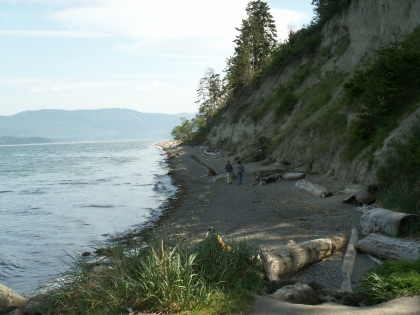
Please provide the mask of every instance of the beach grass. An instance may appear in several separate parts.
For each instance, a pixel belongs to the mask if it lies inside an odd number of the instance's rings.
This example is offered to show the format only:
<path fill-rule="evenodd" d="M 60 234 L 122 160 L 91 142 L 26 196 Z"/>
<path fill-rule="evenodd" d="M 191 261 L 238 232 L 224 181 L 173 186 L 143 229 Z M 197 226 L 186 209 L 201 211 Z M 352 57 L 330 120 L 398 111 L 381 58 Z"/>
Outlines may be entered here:
<path fill-rule="evenodd" d="M 401 261 L 387 260 L 372 271 L 366 273 L 362 281 L 362 291 L 366 299 L 366 305 L 373 305 L 391 300 L 396 298 L 420 294 L 420 258 L 412 263 Z"/>
<path fill-rule="evenodd" d="M 218 314 L 247 313 L 251 311 L 252 293 L 261 293 L 263 289 L 263 268 L 258 257 L 258 248 L 241 241 L 232 240 L 225 242 L 218 233 L 211 229 L 205 239 L 197 245 L 191 245 L 185 242 L 174 243 L 156 234 L 147 242 L 147 246 L 124 246 L 118 241 L 110 247 L 107 257 L 94 266 L 88 264 L 80 258 L 76 258 L 70 269 L 57 289 L 51 290 L 41 298 L 39 312 L 43 314 L 125 314 L 138 311 L 150 313 L 169 314 Z"/>

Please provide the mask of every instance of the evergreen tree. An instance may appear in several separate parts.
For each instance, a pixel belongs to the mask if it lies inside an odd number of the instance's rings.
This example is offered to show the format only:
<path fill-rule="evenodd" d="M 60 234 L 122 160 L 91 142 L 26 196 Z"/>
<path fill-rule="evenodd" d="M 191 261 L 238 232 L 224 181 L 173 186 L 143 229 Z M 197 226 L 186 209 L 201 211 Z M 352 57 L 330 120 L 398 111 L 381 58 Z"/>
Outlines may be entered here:
<path fill-rule="evenodd" d="M 277 32 L 274 20 L 269 10 L 270 10 L 266 2 L 259 0 L 255 0 L 248 3 L 246 10 L 247 14 L 247 19 L 242 20 L 242 24 L 240 28 L 235 28 L 240 32 L 234 41 L 236 45 L 234 55 L 227 60 L 227 66 L 225 70 L 227 74 L 227 78 L 229 83 L 229 87 L 235 91 L 249 84 L 255 75 L 259 74 L 261 70 L 267 63 L 276 45 Z"/>
<path fill-rule="evenodd" d="M 204 77 L 200 79 L 199 85 L 197 91 L 198 95 L 198 99 L 196 102 L 199 106 L 199 113 L 197 116 L 202 119 L 204 123 L 210 119 L 216 111 L 224 102 L 224 83 L 219 74 L 215 74 L 212 68 L 208 67 L 205 72 Z"/>

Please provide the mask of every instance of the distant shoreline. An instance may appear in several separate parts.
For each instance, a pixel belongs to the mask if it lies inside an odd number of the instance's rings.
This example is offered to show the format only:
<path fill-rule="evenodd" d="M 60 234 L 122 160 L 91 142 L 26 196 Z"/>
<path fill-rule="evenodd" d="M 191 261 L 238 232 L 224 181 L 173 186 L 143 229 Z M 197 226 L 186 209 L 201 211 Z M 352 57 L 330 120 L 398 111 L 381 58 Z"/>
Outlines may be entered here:
<path fill-rule="evenodd" d="M 38 137 L 18 137 L 4 136 L 0 136 L 0 145 L 24 145 L 39 144 L 43 144 L 54 143 L 54 141 L 48 138 Z"/>

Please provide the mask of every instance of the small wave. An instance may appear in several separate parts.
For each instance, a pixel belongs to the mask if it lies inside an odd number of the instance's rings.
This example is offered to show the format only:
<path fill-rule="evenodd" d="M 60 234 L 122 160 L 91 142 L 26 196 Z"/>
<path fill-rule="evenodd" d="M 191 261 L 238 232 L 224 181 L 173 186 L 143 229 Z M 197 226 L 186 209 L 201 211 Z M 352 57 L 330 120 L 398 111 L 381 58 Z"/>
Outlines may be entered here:
<path fill-rule="evenodd" d="M 0 193 L 7 193 L 12 192 L 14 191 L 10 191 L 6 190 L 4 191 L 0 191 Z"/>
<path fill-rule="evenodd" d="M 81 206 L 84 208 L 115 208 L 115 206 L 113 205 L 100 205 L 93 204 L 89 205 Z"/>
<path fill-rule="evenodd" d="M 61 182 L 58 184 L 63 185 L 89 185 L 94 183 L 92 183 L 81 181 L 69 181 L 67 182 Z"/>
<path fill-rule="evenodd" d="M 20 194 L 45 194 L 47 193 L 39 189 L 34 189 L 36 190 L 25 190 L 20 192 Z"/>

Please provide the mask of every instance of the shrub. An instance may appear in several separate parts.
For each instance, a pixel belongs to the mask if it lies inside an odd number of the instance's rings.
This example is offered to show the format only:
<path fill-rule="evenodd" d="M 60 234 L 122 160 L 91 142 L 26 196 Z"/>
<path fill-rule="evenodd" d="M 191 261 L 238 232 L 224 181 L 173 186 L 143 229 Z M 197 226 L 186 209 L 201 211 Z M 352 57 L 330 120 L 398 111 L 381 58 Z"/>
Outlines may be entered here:
<path fill-rule="evenodd" d="M 158 236 L 150 239 L 146 248 L 132 247 L 127 248 L 116 242 L 108 251 L 108 261 L 103 260 L 96 269 L 79 258 L 76 259 L 69 272 L 60 284 L 59 288 L 49 292 L 40 302 L 40 313 L 45 314 L 118 314 L 125 313 L 128 307 L 136 310 L 166 313 L 189 312 L 206 308 L 206 314 L 219 314 L 226 313 L 232 308 L 239 312 L 247 310 L 248 303 L 242 303 L 251 299 L 248 291 L 261 292 L 263 287 L 262 280 L 262 267 L 257 257 L 257 248 L 250 246 L 243 242 L 221 242 L 221 237 L 213 230 L 205 240 L 197 246 L 192 246 L 182 242 L 173 244 Z"/>
<path fill-rule="evenodd" d="M 420 294 L 420 259 L 419 259 L 412 263 L 389 260 L 380 265 L 375 269 L 373 271 L 367 272 L 362 280 L 362 291 L 367 299 L 365 304 L 372 305 L 400 297 Z"/>
<path fill-rule="evenodd" d="M 377 176 L 380 182 L 382 187 L 379 199 L 385 206 L 392 208 L 398 208 L 402 211 L 406 212 L 419 214 L 420 208 L 420 125 L 417 123 L 413 125 L 409 133 L 399 141 L 390 142 L 389 149 L 385 155 L 384 163 L 378 166 Z"/>
<path fill-rule="evenodd" d="M 419 90 L 420 86 L 420 27 L 417 27 L 410 36 L 401 42 L 393 41 L 383 44 L 375 53 L 373 59 L 367 59 L 344 86 L 351 98 L 361 104 L 356 110 L 357 119 L 351 124 L 348 143 L 355 151 L 359 151 L 376 141 L 377 146 L 382 144 L 379 140 L 384 138 L 387 133 L 397 126 L 397 118 L 407 111 L 412 110 L 412 105 L 420 96 Z"/>

